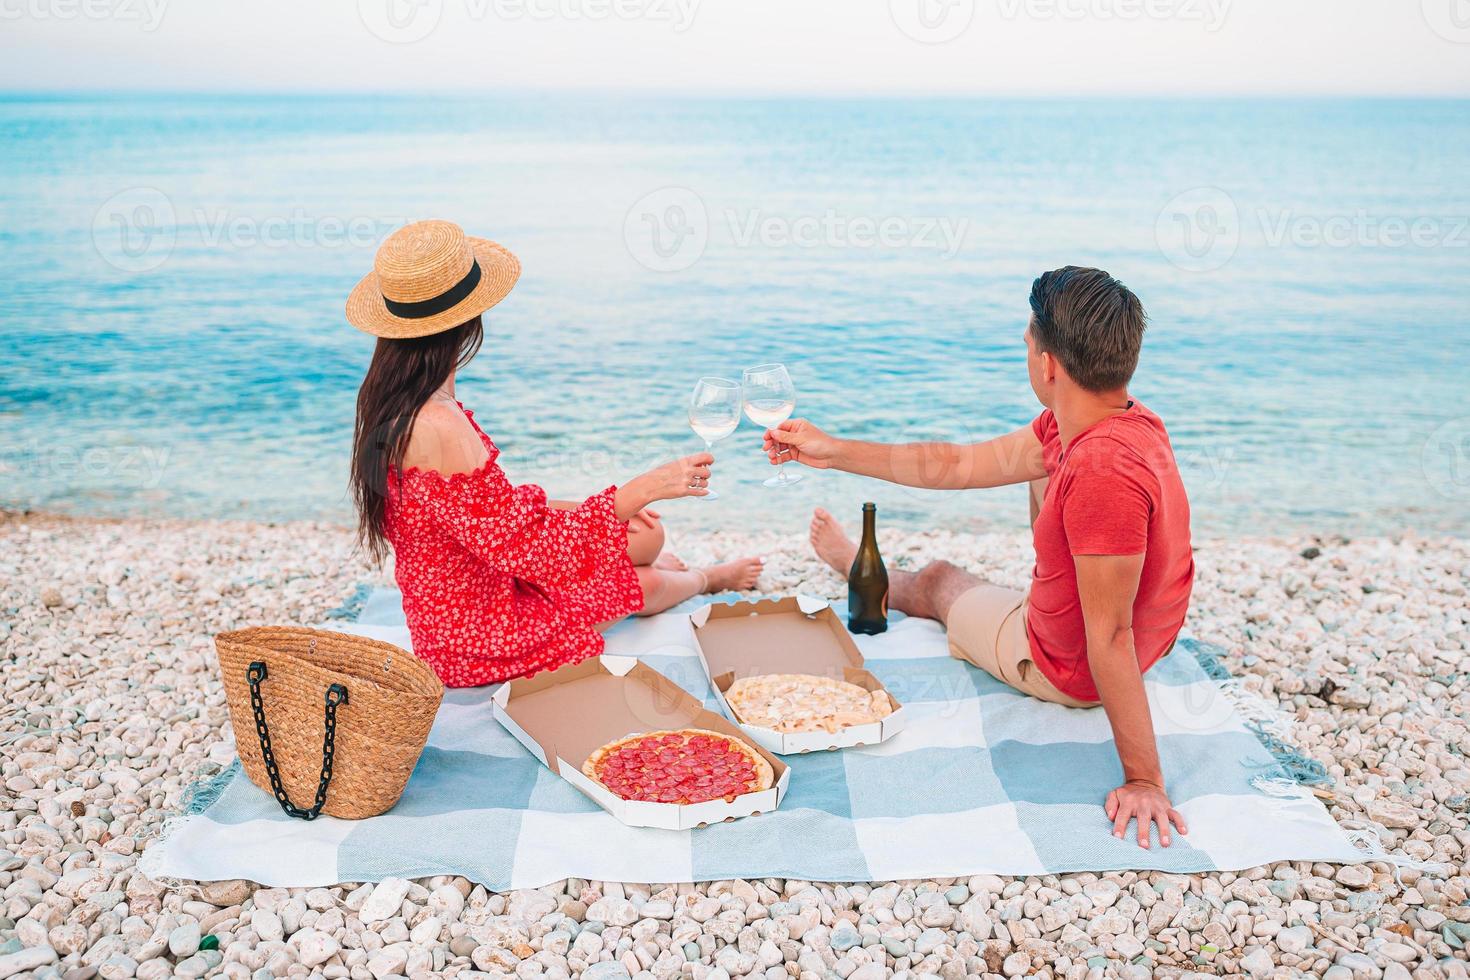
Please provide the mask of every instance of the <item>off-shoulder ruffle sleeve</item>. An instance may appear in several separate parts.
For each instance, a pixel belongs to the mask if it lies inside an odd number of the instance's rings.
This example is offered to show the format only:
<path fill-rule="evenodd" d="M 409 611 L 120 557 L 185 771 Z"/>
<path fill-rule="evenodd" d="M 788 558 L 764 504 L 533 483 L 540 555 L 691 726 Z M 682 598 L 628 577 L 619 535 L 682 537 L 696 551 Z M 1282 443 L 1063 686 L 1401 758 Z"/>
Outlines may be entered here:
<path fill-rule="evenodd" d="M 446 477 L 431 471 L 408 471 L 402 487 L 443 528 L 473 554 L 491 566 L 548 591 L 566 591 L 582 587 L 603 572 L 631 565 L 627 555 L 627 524 L 616 517 L 614 501 L 616 486 L 610 486 L 570 510 L 549 507 L 544 489 L 533 485 L 512 486 L 492 457 L 475 472 Z"/>

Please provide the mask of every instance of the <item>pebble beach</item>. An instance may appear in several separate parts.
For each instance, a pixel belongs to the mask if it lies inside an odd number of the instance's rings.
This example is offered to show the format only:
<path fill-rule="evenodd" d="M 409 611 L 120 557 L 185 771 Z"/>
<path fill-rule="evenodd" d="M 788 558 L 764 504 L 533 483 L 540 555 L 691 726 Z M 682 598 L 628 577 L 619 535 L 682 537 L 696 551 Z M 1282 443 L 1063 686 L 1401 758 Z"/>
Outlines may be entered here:
<path fill-rule="evenodd" d="M 136 866 L 194 780 L 218 773 L 235 755 L 211 640 L 218 631 L 257 624 L 322 622 L 360 583 L 389 581 L 355 554 L 349 529 L 326 524 L 107 520 L 0 511 L 0 781 L 0 977 L 478 977 L 725 980 L 731 977 L 874 980 L 886 977 L 1321 976 L 1341 980 L 1465 977 L 1470 928 L 1470 760 L 1470 541 L 1453 538 L 1243 538 L 1197 541 L 1198 580 L 1187 628 L 1225 651 L 1222 661 L 1246 691 L 1278 709 L 1290 744 L 1333 777 L 1318 793 L 1338 823 L 1395 859 L 1343 866 L 1298 861 L 1203 875 L 1122 872 L 841 884 L 775 879 L 679 884 L 570 880 L 502 895 L 455 876 L 309 889 L 264 888 L 249 882 L 152 882 Z M 838 598 L 844 585 L 812 555 L 805 539 L 756 533 L 678 534 L 676 518 L 670 545 L 691 564 L 753 552 L 768 559 L 759 592 L 811 591 Z M 879 539 L 890 568 L 946 557 L 1005 585 L 1024 586 L 1030 565 L 1027 535 L 886 532 Z"/>

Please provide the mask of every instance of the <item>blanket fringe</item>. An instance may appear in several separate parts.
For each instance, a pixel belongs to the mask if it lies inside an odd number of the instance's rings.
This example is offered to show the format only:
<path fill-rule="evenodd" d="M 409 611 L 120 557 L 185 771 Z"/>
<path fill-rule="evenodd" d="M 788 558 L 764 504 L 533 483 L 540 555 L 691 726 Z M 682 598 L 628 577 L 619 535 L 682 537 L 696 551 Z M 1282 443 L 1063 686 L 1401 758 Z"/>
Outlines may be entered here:
<path fill-rule="evenodd" d="M 214 804 L 241 768 L 237 757 L 216 775 L 198 778 L 186 787 L 182 795 L 181 808 L 182 815 L 196 815 L 202 813 Z"/>
<path fill-rule="evenodd" d="M 159 866 L 166 841 L 178 828 L 199 817 L 215 804 L 241 768 L 238 757 L 218 773 L 198 778 L 186 786 L 182 794 L 179 812 L 165 819 L 156 838 L 151 841 L 137 862 L 138 871 L 151 880 L 177 889 L 188 882 L 162 874 Z"/>
<path fill-rule="evenodd" d="M 1207 676 L 1214 680 L 1253 734 L 1274 759 L 1276 764 L 1251 777 L 1250 784 L 1267 795 L 1280 796 L 1297 795 L 1288 788 L 1298 786 L 1330 785 L 1335 781 L 1322 764 L 1304 754 L 1290 743 L 1291 723 L 1278 706 L 1246 688 L 1223 663 L 1225 652 L 1221 647 L 1191 638 L 1181 638 L 1179 643 L 1194 656 Z"/>
<path fill-rule="evenodd" d="M 1382 824 L 1371 821 L 1358 821 L 1365 825 L 1358 827 L 1344 828 L 1344 832 L 1350 842 L 1364 853 L 1364 860 L 1388 863 L 1392 868 L 1395 879 L 1400 888 L 1405 887 L 1400 872 L 1406 868 L 1430 874 L 1445 875 L 1449 873 L 1449 867 L 1442 863 L 1417 860 L 1401 854 L 1390 853 L 1384 848 L 1383 840 L 1390 834 Z"/>
<path fill-rule="evenodd" d="M 1205 673 L 1215 681 L 1274 761 L 1251 777 L 1249 783 L 1265 795 L 1278 798 L 1301 797 L 1304 787 L 1334 784 L 1335 780 L 1322 764 L 1304 755 L 1290 742 L 1292 722 L 1277 705 L 1245 687 L 1221 662 L 1225 651 L 1220 647 L 1197 640 L 1181 640 L 1196 657 Z M 1350 844 L 1362 853 L 1361 862 L 1381 862 L 1389 866 L 1399 887 L 1403 888 L 1402 870 L 1407 869 L 1441 875 L 1449 874 L 1449 866 L 1441 863 L 1417 860 L 1402 854 L 1390 853 L 1383 843 L 1393 837 L 1382 823 L 1363 820 L 1340 820 L 1339 824 Z"/>

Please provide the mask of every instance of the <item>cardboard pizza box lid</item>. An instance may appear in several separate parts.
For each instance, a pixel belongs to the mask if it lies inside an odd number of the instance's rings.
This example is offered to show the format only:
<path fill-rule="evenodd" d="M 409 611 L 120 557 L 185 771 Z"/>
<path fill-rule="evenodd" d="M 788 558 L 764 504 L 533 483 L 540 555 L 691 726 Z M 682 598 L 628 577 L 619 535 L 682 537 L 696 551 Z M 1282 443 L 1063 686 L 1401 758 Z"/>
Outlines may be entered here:
<path fill-rule="evenodd" d="M 767 674 L 806 674 L 840 679 L 871 691 L 887 691 L 881 681 L 864 667 L 865 661 L 838 614 L 825 599 L 804 595 L 705 606 L 690 615 L 694 644 L 724 711 L 738 722 L 738 717 L 725 699 L 725 692 L 736 679 Z M 889 693 L 895 712 L 878 722 L 846 728 L 834 733 L 784 733 L 759 726 L 740 723 L 740 727 L 762 746 L 782 755 L 874 744 L 892 737 L 905 726 L 908 717 L 901 703 Z"/>
<path fill-rule="evenodd" d="M 544 764 L 626 824 L 667 829 L 685 829 L 776 809 L 789 784 L 789 770 L 781 761 L 722 716 L 705 708 L 703 704 L 668 678 L 632 657 L 604 656 L 506 683 L 493 694 L 496 718 Z M 724 734 L 748 744 L 772 765 L 775 784 L 768 790 L 743 795 L 728 803 L 723 800 L 684 805 L 622 800 L 582 773 L 581 766 L 597 748 L 633 733 L 697 727 Z"/>

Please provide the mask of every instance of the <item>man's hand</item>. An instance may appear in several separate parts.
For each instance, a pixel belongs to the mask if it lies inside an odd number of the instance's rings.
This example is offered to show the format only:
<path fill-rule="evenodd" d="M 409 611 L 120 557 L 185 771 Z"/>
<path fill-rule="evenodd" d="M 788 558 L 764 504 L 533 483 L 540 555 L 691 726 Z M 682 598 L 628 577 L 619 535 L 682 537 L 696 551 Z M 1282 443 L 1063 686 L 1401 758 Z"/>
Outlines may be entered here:
<path fill-rule="evenodd" d="M 1180 834 L 1187 834 L 1187 828 L 1181 815 L 1173 809 L 1163 789 L 1156 785 L 1141 781 L 1130 781 L 1109 793 L 1105 803 L 1105 813 L 1114 822 L 1113 835 L 1121 840 L 1125 835 L 1130 819 L 1136 819 L 1138 845 L 1145 849 L 1150 848 L 1150 827 L 1157 823 L 1161 846 L 1170 847 L 1170 823 L 1174 825 Z"/>
<path fill-rule="evenodd" d="M 805 419 L 790 419 L 773 429 L 766 430 L 763 447 L 773 465 L 792 460 L 821 470 L 833 466 L 841 441 L 829 435 Z"/>

